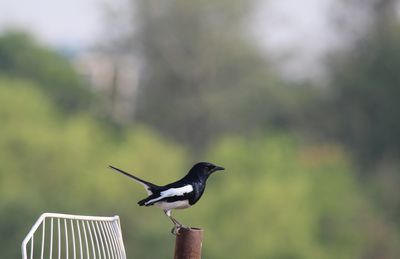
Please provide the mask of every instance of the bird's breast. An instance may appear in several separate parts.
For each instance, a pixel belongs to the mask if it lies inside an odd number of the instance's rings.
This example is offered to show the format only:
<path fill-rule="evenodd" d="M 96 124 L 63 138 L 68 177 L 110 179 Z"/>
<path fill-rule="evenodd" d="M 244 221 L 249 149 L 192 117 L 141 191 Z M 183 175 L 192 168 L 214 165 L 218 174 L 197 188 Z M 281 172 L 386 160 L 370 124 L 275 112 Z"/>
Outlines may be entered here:
<path fill-rule="evenodd" d="M 184 209 L 190 207 L 189 200 L 178 200 L 180 201 L 169 202 L 163 201 L 155 203 L 156 206 L 159 207 L 164 210 L 179 209 Z"/>

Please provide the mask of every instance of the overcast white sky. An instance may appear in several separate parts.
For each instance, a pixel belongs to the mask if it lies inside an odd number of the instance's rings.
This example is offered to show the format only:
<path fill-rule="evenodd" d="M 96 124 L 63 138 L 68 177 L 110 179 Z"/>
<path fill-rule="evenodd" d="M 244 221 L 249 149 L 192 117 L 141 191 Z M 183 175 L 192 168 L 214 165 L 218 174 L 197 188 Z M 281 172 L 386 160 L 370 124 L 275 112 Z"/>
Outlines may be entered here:
<path fill-rule="evenodd" d="M 321 76 L 324 68 L 318 64 L 326 52 L 332 48 L 340 45 L 340 41 L 337 33 L 332 30 L 330 18 L 332 18 L 329 14 L 332 10 L 332 4 L 335 0 L 304 0 L 300 1 L 292 0 L 260 0 L 261 5 L 255 16 L 255 35 L 263 47 L 270 51 L 266 53 L 282 63 L 280 65 L 283 69 L 283 73 L 290 74 L 287 76 L 293 79 L 300 78 L 313 78 Z"/>
<path fill-rule="evenodd" d="M 50 45 L 60 47 L 84 48 L 93 45 L 102 29 L 102 23 L 101 6 L 106 2 L 112 3 L 118 1 L 106 0 L 0 0 L 0 30 L 10 27 L 22 28 L 32 32 L 37 38 Z M 335 39 L 327 30 L 327 14 L 331 0 L 266 0 L 261 2 L 254 20 L 254 27 L 255 35 L 262 46 L 280 49 L 290 52 L 290 49 L 296 49 L 296 55 L 293 59 L 312 64 L 318 56 L 326 50 Z M 290 69 L 295 70 L 299 62 L 289 63 Z"/>
<path fill-rule="evenodd" d="M 0 3 L 0 28 L 4 28 L 13 25 L 28 29 L 52 45 L 62 44 L 67 45 L 88 45 L 95 41 L 97 35 L 101 27 L 101 7 L 104 2 L 113 2 L 109 0 L 67 0 L 63 1 L 51 0 L 2 0 Z M 324 19 L 327 7 L 329 7 L 330 0 L 304 0 L 300 1 L 292 0 L 277 0 L 273 1 L 267 0 L 262 2 L 259 14 L 257 18 L 260 28 L 265 24 L 269 31 L 272 24 L 274 26 L 273 35 L 269 34 L 261 35 L 268 30 L 259 29 L 261 33 L 260 37 L 264 40 L 272 39 L 273 44 L 277 42 L 288 42 L 290 38 L 303 38 L 316 37 L 310 32 L 317 31 L 323 32 L 325 21 Z"/>
<path fill-rule="evenodd" d="M 63 45 L 75 47 L 76 46 L 86 46 L 93 43 L 97 35 L 101 25 L 100 20 L 100 8 L 101 0 L 67 0 L 63 1 L 55 0 L 0 0 L 0 30 L 12 26 L 19 28 L 27 29 L 35 34 L 38 38 L 51 45 Z"/>

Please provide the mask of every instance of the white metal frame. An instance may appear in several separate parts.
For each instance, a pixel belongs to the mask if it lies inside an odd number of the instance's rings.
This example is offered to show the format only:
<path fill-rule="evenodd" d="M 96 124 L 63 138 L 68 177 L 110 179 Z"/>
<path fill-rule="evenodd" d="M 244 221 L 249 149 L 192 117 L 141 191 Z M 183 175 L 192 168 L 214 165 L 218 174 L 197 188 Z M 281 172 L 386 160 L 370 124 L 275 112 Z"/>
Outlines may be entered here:
<path fill-rule="evenodd" d="M 73 259 L 81 258 L 108 259 L 126 259 L 125 249 L 123 242 L 119 216 L 108 217 L 88 216 L 53 213 L 43 213 L 33 226 L 23 241 L 21 246 L 22 252 L 22 259 L 44 258 Z M 35 234 L 38 238 L 40 243 L 35 243 Z M 46 221 L 50 226 L 46 230 Z M 41 253 L 35 254 L 38 249 Z M 50 237 L 45 234 L 49 233 Z"/>

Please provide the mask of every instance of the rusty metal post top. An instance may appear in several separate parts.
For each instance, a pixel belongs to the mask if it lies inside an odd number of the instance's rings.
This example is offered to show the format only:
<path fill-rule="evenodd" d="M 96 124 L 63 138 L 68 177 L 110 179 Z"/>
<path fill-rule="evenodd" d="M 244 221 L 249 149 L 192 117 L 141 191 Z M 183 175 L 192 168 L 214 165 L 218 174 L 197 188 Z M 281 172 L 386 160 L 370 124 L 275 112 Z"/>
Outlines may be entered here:
<path fill-rule="evenodd" d="M 176 236 L 175 246 L 175 250 L 174 259 L 201 259 L 201 254 L 203 234 L 203 230 L 200 228 L 181 228 Z"/>
<path fill-rule="evenodd" d="M 203 229 L 195 227 L 189 227 L 187 228 L 181 228 L 180 231 L 185 232 L 203 232 Z"/>

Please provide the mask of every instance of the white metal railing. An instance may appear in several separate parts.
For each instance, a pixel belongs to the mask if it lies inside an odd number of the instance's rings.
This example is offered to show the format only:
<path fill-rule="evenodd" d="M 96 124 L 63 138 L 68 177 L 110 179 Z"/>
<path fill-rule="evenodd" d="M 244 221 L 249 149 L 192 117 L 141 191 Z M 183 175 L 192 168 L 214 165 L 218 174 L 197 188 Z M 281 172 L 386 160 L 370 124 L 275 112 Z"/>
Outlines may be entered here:
<path fill-rule="evenodd" d="M 53 213 L 44 213 L 38 219 L 22 242 L 22 259 L 26 259 L 41 258 L 39 259 L 50 258 L 67 259 L 71 258 L 75 259 L 79 258 L 108 259 L 126 259 L 119 218 L 118 216 L 108 217 L 74 215 Z"/>

